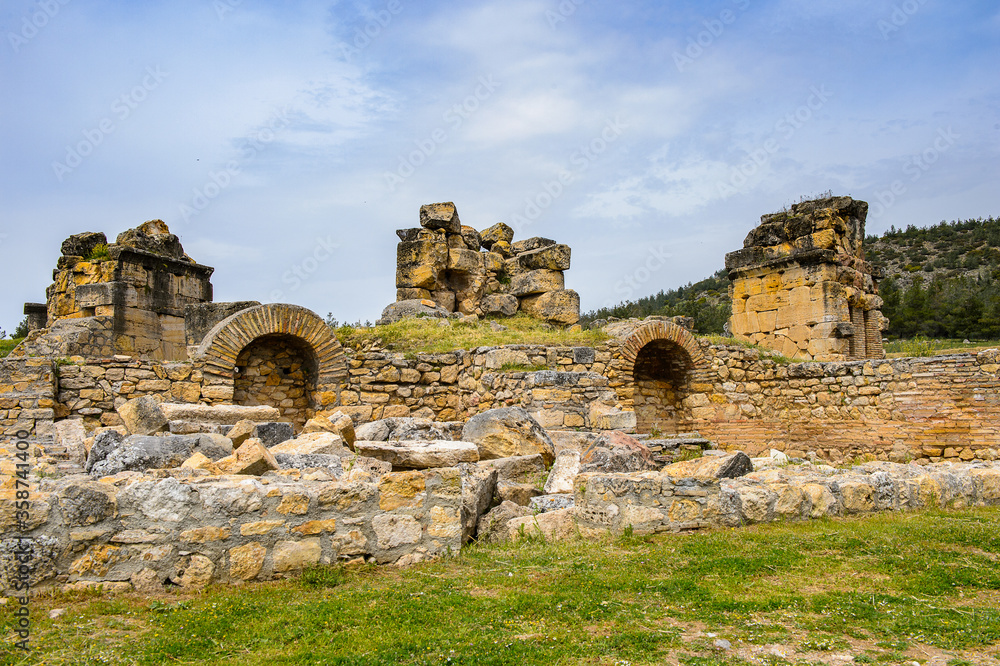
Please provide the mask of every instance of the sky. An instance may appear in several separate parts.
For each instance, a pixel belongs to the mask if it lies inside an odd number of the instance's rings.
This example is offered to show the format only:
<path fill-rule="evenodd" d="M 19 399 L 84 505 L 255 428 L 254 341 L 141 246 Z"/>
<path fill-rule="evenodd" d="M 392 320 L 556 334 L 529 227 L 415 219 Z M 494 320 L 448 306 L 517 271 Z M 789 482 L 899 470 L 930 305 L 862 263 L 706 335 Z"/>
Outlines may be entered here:
<path fill-rule="evenodd" d="M 343 322 L 374 321 L 395 297 L 395 229 L 416 227 L 421 204 L 453 200 L 463 223 L 481 230 L 501 221 L 515 228 L 515 240 L 539 235 L 573 247 L 566 286 L 579 292 L 584 312 L 710 277 L 765 214 L 826 191 L 869 201 L 868 233 L 1000 214 L 1000 4 L 983 0 L 761 0 L 663 1 L 615 0 L 320 1 L 190 0 L 133 2 L 89 0 L 5 0 L 0 13 L 0 208 L 0 327 L 10 332 L 22 318 L 23 302 L 44 302 L 62 240 L 74 233 L 102 230 L 112 242 L 118 233 L 151 219 L 164 219 L 196 262 L 212 266 L 215 301 L 293 302 Z"/>

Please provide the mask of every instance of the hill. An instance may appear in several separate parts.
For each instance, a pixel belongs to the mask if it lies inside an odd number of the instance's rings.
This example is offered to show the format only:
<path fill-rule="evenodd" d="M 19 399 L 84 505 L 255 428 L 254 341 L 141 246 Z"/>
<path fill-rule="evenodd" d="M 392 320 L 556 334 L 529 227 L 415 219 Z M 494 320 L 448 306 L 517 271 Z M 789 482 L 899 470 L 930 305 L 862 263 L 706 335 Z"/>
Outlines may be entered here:
<path fill-rule="evenodd" d="M 867 236 L 865 244 L 868 261 L 883 269 L 884 277 L 880 284 L 880 293 L 885 302 L 882 312 L 890 321 L 887 338 L 909 338 L 920 336 L 947 338 L 993 339 L 1000 337 L 1000 220 L 991 218 L 944 222 L 928 227 L 909 226 L 904 230 L 890 229 L 880 236 Z M 613 317 L 622 318 L 658 315 L 694 317 L 696 331 L 703 334 L 721 333 L 730 313 L 729 281 L 724 270 L 719 270 L 710 278 L 651 296 L 586 313 L 582 318 L 586 322 Z"/>

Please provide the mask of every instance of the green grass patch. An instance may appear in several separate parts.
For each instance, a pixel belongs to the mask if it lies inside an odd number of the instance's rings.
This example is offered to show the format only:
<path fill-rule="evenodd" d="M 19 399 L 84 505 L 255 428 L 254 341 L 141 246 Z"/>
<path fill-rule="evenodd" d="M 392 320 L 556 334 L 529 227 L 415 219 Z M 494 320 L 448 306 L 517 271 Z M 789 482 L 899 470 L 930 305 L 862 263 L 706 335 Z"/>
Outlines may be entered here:
<path fill-rule="evenodd" d="M 0 358 L 8 356 L 10 352 L 25 338 L 21 337 L 22 338 L 0 339 Z"/>
<path fill-rule="evenodd" d="M 1000 347 L 1000 340 L 974 341 L 966 342 L 962 339 L 931 339 L 923 337 L 918 337 L 912 339 L 888 341 L 884 345 L 885 354 L 890 358 L 913 357 L 922 357 L 969 352 L 973 353 L 986 349 Z"/>
<path fill-rule="evenodd" d="M 607 334 L 599 330 L 574 331 L 555 327 L 520 313 L 513 317 L 495 320 L 482 320 L 467 323 L 433 318 L 411 318 L 383 326 L 357 327 L 346 325 L 335 328 L 334 332 L 342 345 L 354 349 L 359 349 L 367 345 L 378 343 L 392 350 L 412 354 L 424 352 L 431 353 L 443 353 L 459 349 L 472 349 L 482 346 L 495 346 L 515 344 L 540 344 L 566 346 L 593 346 L 607 339 Z M 500 323 L 506 330 L 494 330 L 492 323 Z"/>
<path fill-rule="evenodd" d="M 137 595 L 106 597 L 78 593 L 45 595 L 33 601 L 33 653 L 25 655 L 13 648 L 13 616 L 0 614 L 0 663 L 7 664 L 347 664 L 824 664 L 819 656 L 850 653 L 857 663 L 901 664 L 936 652 L 956 663 L 995 663 L 1000 635 L 1000 509 L 882 515 L 859 519 L 768 525 L 683 535 L 469 547 L 456 557 L 408 568 L 323 566 L 309 569 L 297 580 L 171 593 L 152 599 Z M 787 658 L 769 653 L 745 660 L 749 650 L 779 646 Z M 732 649 L 717 649 L 713 637 L 729 640 Z M 68 609 L 60 618 L 47 619 L 52 608 Z"/>

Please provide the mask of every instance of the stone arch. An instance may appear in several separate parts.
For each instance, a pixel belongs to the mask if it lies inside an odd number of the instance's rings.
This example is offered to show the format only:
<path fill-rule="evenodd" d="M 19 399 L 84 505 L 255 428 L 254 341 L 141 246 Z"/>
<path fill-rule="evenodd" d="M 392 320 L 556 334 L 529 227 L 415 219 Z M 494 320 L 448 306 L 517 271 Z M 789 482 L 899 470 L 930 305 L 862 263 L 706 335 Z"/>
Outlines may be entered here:
<path fill-rule="evenodd" d="M 683 429 L 689 416 L 683 406 L 684 399 L 692 392 L 692 387 L 704 374 L 708 367 L 707 361 L 697 341 L 689 331 L 671 322 L 658 320 L 644 323 L 630 334 L 624 341 L 622 355 L 632 379 L 633 391 L 633 408 L 636 414 L 637 431 L 647 433 L 655 429 L 667 434 L 675 433 Z"/>
<path fill-rule="evenodd" d="M 254 343 L 265 344 L 269 341 L 291 341 L 308 351 L 307 357 L 312 369 L 309 389 L 311 409 L 323 409 L 339 402 L 339 394 L 349 372 L 341 345 L 324 320 L 308 309 L 290 304 L 266 304 L 242 310 L 221 321 L 210 330 L 193 355 L 204 375 L 203 397 L 215 402 L 232 402 L 235 391 L 235 370 L 241 354 Z"/>

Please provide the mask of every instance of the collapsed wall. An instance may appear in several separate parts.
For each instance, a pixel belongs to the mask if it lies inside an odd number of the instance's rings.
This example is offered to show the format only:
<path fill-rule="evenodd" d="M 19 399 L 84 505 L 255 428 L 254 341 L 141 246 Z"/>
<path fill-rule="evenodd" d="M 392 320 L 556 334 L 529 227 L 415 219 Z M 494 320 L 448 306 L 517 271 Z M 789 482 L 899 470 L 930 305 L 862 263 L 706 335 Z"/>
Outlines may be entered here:
<path fill-rule="evenodd" d="M 743 249 L 726 255 L 726 266 L 730 278 L 733 313 L 730 323 L 732 334 L 739 339 L 776 350 L 790 358 L 809 360 L 834 361 L 884 357 L 880 333 L 887 323 L 879 310 L 882 304 L 877 291 L 877 272 L 865 259 L 863 247 L 868 204 L 845 196 L 797 203 L 789 211 L 762 216 L 760 225 L 747 234 Z"/>
<path fill-rule="evenodd" d="M 580 317 L 579 294 L 565 288 L 564 272 L 570 268 L 571 251 L 569 247 L 541 237 L 513 242 L 514 231 L 501 222 L 480 233 L 472 227 L 461 224 L 455 205 L 449 202 L 422 206 L 420 210 L 420 228 L 398 230 L 396 286 L 398 303 L 429 301 L 428 305 L 447 313 L 483 316 L 512 316 L 519 312 L 560 325 L 576 324 Z M 383 315 L 383 321 L 390 321 L 394 312 L 405 308 L 390 306 Z"/>

